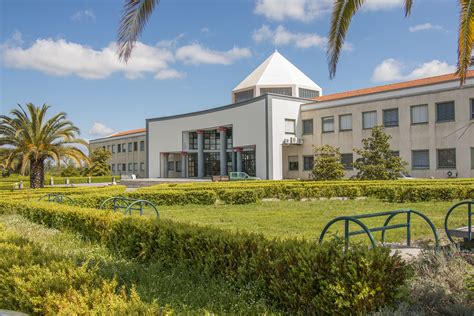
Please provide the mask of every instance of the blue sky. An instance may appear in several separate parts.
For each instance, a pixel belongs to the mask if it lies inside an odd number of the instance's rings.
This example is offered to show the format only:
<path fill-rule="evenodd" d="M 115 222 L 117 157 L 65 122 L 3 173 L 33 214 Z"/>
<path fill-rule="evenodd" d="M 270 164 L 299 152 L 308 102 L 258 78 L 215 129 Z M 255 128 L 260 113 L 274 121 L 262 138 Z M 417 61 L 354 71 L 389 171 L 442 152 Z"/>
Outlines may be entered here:
<path fill-rule="evenodd" d="M 429 76 L 453 71 L 456 62 L 458 10 L 457 2 L 450 0 L 419 0 L 415 2 L 411 17 L 405 18 L 401 6 L 402 0 L 367 0 L 366 6 L 353 20 L 347 39 L 349 43 L 341 57 L 336 78 L 329 80 L 325 50 L 325 43 L 329 25 L 329 12 L 331 0 L 162 0 L 152 17 L 128 65 L 119 63 L 115 54 L 114 44 L 123 1 L 115 0 L 86 1 L 42 0 L 1 0 L 0 5 L 0 104 L 2 114 L 6 113 L 18 103 L 23 104 L 29 102 L 52 105 L 52 111 L 65 111 L 81 129 L 83 137 L 89 139 L 104 136 L 112 132 L 144 127 L 146 118 L 176 114 L 230 104 L 232 89 L 277 48 L 280 52 L 323 88 L 325 94 Z"/>

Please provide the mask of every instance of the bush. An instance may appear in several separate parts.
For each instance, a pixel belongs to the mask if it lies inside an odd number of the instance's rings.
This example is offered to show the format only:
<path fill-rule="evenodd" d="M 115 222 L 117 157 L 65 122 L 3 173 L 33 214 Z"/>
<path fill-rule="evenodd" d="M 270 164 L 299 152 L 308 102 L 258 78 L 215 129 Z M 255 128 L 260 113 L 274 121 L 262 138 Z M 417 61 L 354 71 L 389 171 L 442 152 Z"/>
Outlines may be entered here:
<path fill-rule="evenodd" d="M 223 201 L 228 204 L 245 204 L 256 203 L 259 199 L 259 195 L 257 191 L 258 190 L 222 190 L 220 191 L 219 192 L 219 198 Z"/>
<path fill-rule="evenodd" d="M 198 190 L 194 191 L 174 190 L 162 190 L 155 192 L 140 192 L 136 191 L 125 194 L 126 197 L 137 199 L 142 199 L 147 200 L 157 205 L 183 205 L 190 204 L 207 205 L 211 205 L 215 203 L 217 199 L 217 195 L 216 192 L 209 190 Z"/>
<path fill-rule="evenodd" d="M 31 220 L 54 228 L 72 230 L 91 240 L 101 241 L 115 254 L 143 261 L 157 260 L 172 265 L 180 262 L 202 272 L 226 278 L 237 287 L 251 284 L 256 286 L 262 294 L 281 308 L 291 313 L 308 314 L 363 314 L 377 309 L 394 300 L 397 296 L 399 287 L 404 284 L 408 271 L 399 256 L 390 256 L 388 249 L 381 247 L 371 250 L 364 246 L 353 246 L 345 253 L 341 248 L 342 244 L 337 241 L 321 245 L 300 240 L 269 240 L 260 235 L 243 233 L 236 234 L 208 227 L 203 227 L 163 220 L 152 220 L 141 218 L 133 218 L 94 209 L 81 209 L 43 203 L 14 203 L 0 200 L 0 210 L 7 212 L 16 212 Z"/>

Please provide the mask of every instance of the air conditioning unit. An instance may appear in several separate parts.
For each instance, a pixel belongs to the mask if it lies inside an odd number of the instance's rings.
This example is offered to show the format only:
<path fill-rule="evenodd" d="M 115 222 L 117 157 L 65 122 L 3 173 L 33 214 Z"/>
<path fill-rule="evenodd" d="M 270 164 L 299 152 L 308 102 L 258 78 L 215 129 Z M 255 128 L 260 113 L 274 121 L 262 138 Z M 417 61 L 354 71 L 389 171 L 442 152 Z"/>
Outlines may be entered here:
<path fill-rule="evenodd" d="M 299 145 L 303 144 L 303 139 L 295 137 L 291 137 L 290 140 L 290 144 L 294 144 Z"/>
<path fill-rule="evenodd" d="M 456 170 L 451 170 L 446 172 L 448 173 L 446 174 L 448 178 L 455 178 L 459 175 L 458 174 Z"/>

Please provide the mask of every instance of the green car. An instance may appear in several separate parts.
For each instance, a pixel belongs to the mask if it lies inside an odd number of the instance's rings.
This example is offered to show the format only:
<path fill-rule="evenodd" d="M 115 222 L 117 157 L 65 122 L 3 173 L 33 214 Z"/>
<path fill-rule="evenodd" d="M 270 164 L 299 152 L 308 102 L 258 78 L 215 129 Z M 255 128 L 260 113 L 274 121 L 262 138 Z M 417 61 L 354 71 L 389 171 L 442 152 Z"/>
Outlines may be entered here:
<path fill-rule="evenodd" d="M 231 181 L 235 181 L 252 180 L 261 180 L 260 178 L 256 177 L 249 176 L 247 173 L 243 172 L 230 172 L 229 176 L 229 180 Z"/>

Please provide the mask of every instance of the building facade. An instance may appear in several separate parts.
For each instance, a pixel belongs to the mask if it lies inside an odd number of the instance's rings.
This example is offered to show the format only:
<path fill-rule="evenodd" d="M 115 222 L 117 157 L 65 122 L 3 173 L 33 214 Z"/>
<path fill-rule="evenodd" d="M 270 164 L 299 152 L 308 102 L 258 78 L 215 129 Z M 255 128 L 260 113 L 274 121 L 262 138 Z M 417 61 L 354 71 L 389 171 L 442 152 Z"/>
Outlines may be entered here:
<path fill-rule="evenodd" d="M 146 133 L 145 129 L 137 129 L 129 131 L 117 133 L 107 137 L 92 140 L 89 142 L 90 152 L 102 147 L 110 152 L 112 156 L 110 163 L 110 169 L 113 175 L 129 177 L 133 174 L 137 177 L 142 178 L 146 177 Z"/>

